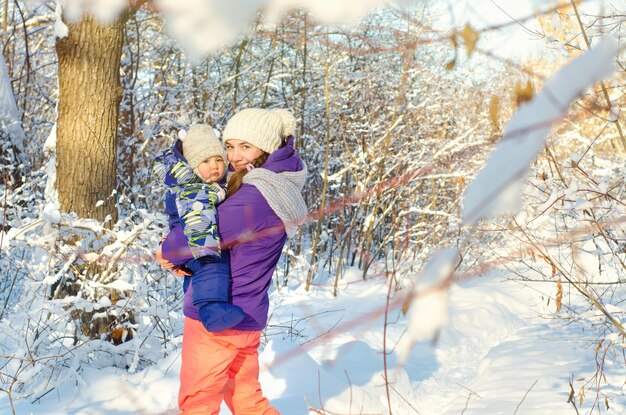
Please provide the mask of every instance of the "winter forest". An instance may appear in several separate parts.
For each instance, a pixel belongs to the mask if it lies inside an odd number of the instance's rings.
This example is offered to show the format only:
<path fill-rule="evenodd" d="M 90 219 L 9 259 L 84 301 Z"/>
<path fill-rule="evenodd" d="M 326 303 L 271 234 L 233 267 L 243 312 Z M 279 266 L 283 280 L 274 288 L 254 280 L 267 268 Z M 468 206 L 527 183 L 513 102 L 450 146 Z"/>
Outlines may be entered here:
<path fill-rule="evenodd" d="M 288 108 L 296 118 L 295 146 L 309 170 L 302 193 L 309 211 L 296 235 L 286 242 L 269 288 L 269 320 L 261 335 L 259 380 L 265 396 L 282 415 L 433 414 L 626 414 L 626 171 L 624 32 L 626 2 L 620 0 L 394 0 L 246 0 L 0 0 L 0 414 L 176 414 L 184 326 L 182 280 L 156 263 L 155 252 L 169 225 L 164 209 L 165 190 L 152 173 L 153 159 L 194 123 L 205 123 L 220 131 L 239 109 Z M 220 414 L 232 414 L 224 403 Z"/>

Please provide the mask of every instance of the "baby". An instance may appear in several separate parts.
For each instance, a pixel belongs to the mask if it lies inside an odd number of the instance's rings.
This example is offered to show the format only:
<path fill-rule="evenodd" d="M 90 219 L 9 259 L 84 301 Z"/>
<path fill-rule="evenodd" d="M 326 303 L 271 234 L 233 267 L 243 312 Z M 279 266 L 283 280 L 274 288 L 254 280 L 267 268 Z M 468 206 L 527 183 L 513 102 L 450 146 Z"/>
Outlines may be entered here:
<path fill-rule="evenodd" d="M 213 332 L 225 330 L 238 324 L 244 317 L 243 311 L 230 303 L 230 268 L 228 251 L 222 253 L 220 249 L 220 239 L 217 224 L 216 205 L 225 199 L 225 182 L 226 160 L 224 148 L 211 127 L 203 124 L 193 124 L 185 135 L 181 134 L 174 146 L 161 152 L 154 160 L 153 171 L 166 188 L 165 210 L 169 217 L 169 232 L 163 242 L 163 251 L 171 252 L 174 257 L 166 258 L 177 266 L 186 268 L 192 272 L 192 277 L 186 277 L 182 288 L 186 291 L 191 288 L 193 306 L 197 308 L 200 320 L 208 331 Z M 171 232 L 177 227 L 181 227 L 183 232 Z M 186 309 L 191 305 L 185 304 Z"/>

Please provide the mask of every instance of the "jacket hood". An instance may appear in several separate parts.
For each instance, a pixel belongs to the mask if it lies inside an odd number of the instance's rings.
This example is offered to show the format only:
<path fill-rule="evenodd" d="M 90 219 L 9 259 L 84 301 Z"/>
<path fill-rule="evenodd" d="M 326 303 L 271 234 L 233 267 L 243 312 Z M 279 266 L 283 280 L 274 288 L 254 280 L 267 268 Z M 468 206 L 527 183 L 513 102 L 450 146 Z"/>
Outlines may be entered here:
<path fill-rule="evenodd" d="M 165 186 L 170 187 L 186 184 L 204 182 L 194 172 L 183 155 L 182 150 L 182 140 L 177 140 L 173 146 L 163 151 L 156 156 L 153 165 L 153 172 Z"/>
<path fill-rule="evenodd" d="M 272 152 L 267 160 L 261 167 L 276 173 L 301 171 L 304 167 L 304 164 L 297 151 L 294 147 L 294 137 L 289 135 L 286 145 Z"/>

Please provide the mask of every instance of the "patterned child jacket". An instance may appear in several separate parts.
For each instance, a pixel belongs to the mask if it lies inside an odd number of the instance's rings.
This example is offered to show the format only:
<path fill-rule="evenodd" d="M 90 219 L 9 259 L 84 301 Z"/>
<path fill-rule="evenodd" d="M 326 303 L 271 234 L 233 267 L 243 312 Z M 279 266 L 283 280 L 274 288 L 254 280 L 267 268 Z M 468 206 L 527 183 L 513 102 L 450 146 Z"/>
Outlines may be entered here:
<path fill-rule="evenodd" d="M 182 142 L 178 139 L 174 146 L 163 151 L 156 157 L 153 163 L 153 172 L 166 187 L 167 191 L 165 204 L 169 219 L 170 231 L 180 224 L 189 247 L 190 251 L 194 258 L 209 256 L 220 258 L 220 239 L 217 224 L 216 207 L 219 197 L 216 191 L 193 172 L 182 153 Z"/>

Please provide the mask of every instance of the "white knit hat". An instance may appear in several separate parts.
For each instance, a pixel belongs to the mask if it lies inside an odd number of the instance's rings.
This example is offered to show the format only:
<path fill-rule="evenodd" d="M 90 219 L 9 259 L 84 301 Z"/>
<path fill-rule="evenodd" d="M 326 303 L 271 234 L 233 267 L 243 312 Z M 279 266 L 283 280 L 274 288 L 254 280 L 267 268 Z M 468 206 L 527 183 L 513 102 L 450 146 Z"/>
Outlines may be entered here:
<path fill-rule="evenodd" d="M 203 161 L 212 156 L 221 156 L 226 164 L 227 158 L 224 147 L 212 128 L 208 125 L 204 124 L 192 124 L 183 139 L 181 134 L 183 154 L 196 175 L 199 175 L 198 167 Z"/>
<path fill-rule="evenodd" d="M 269 110 L 256 108 L 248 108 L 238 112 L 228 121 L 223 133 L 223 141 L 234 139 L 245 141 L 266 152 L 271 153 L 280 147 L 284 138 L 294 134 L 295 130 L 296 121 L 293 115 L 289 110 L 283 109 L 273 109 Z"/>

